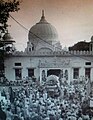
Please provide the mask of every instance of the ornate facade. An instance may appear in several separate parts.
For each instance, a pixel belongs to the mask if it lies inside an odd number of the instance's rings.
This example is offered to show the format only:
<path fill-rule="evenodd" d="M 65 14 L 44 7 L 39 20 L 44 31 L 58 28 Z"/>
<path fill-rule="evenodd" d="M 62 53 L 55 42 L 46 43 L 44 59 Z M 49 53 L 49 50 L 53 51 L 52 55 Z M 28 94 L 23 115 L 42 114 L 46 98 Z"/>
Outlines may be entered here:
<path fill-rule="evenodd" d="M 40 20 L 36 25 L 32 26 L 29 32 L 28 37 L 27 47 L 24 52 L 20 52 L 16 51 L 10 56 L 5 61 L 5 75 L 8 80 L 21 80 L 27 77 L 30 79 L 30 78 L 34 77 L 41 82 L 45 80 L 50 76 L 53 75 L 57 76 L 61 81 L 65 79 L 69 84 L 75 80 L 81 81 L 85 78 L 89 78 L 92 82 L 93 80 L 93 41 L 91 38 L 90 51 L 64 51 L 61 46 L 59 41 L 58 40 L 58 35 L 56 30 L 54 26 L 47 22 L 44 15 L 44 10 L 42 13 L 42 16 Z"/>

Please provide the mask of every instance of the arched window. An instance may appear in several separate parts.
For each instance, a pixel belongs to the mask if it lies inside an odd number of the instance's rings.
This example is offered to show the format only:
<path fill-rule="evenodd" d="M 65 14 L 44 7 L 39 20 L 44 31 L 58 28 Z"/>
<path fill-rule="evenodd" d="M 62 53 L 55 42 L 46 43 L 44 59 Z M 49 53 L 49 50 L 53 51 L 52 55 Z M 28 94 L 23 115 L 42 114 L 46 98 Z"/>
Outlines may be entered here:
<path fill-rule="evenodd" d="M 31 52 L 31 48 L 29 48 L 29 52 Z"/>
<path fill-rule="evenodd" d="M 42 73 L 42 81 L 46 81 L 46 77 L 45 70 L 43 70 Z"/>
<path fill-rule="evenodd" d="M 65 77 L 67 81 L 68 79 L 68 70 L 65 70 Z"/>
<path fill-rule="evenodd" d="M 34 44 L 32 42 L 32 52 L 34 49 Z"/>
<path fill-rule="evenodd" d="M 30 52 L 34 50 L 34 44 L 33 43 L 29 43 L 28 48 L 29 53 Z"/>

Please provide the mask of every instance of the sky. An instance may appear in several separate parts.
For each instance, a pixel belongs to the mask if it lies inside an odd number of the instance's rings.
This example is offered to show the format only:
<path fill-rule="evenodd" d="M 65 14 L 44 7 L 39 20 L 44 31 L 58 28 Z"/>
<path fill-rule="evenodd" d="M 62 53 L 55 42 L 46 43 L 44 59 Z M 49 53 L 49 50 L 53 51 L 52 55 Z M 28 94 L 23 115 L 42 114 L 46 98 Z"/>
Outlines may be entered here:
<path fill-rule="evenodd" d="M 11 14 L 14 18 L 28 29 L 28 30 L 40 20 L 42 10 L 46 11 L 45 12 L 45 16 L 47 21 L 53 25 L 57 30 L 59 36 L 59 40 L 63 49 L 66 45 L 67 47 L 71 46 L 80 41 L 82 41 L 86 40 L 86 42 L 90 42 L 91 38 L 91 37 L 93 34 L 93 0 L 21 0 L 20 9 L 18 12 L 11 13 Z M 28 40 L 28 31 L 24 29 L 13 20 L 14 19 L 9 18 L 8 23 L 8 24 L 12 26 L 9 27 L 9 31 L 14 40 L 16 41 L 15 45 L 18 51 L 19 50 L 23 50 L 26 48 L 26 44 Z"/>

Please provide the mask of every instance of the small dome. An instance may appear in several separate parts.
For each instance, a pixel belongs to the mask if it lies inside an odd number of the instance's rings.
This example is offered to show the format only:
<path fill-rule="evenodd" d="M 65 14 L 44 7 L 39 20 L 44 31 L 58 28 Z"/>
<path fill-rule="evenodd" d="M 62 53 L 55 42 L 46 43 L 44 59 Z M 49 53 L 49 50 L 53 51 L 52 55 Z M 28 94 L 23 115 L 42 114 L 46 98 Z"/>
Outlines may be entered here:
<path fill-rule="evenodd" d="M 5 36 L 4 34 L 3 38 L 5 41 L 9 41 L 13 39 L 10 34 L 11 33 L 5 33 Z"/>
<path fill-rule="evenodd" d="M 29 41 L 31 41 L 36 38 L 40 38 L 48 42 L 58 41 L 58 34 L 56 28 L 46 21 L 44 14 L 44 11 L 42 11 L 42 16 L 40 22 L 36 23 L 36 25 L 32 26 L 32 28 L 30 30 L 28 35 Z"/>

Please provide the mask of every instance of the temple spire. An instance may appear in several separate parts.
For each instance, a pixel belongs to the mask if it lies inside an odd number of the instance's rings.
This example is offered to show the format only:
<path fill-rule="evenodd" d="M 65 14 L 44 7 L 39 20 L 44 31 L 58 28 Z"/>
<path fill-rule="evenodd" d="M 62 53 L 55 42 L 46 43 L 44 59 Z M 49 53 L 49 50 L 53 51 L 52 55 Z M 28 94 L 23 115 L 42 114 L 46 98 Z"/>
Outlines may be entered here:
<path fill-rule="evenodd" d="M 46 17 L 44 15 L 44 10 L 42 10 L 42 17 Z"/>
<path fill-rule="evenodd" d="M 42 11 L 42 15 L 40 21 L 41 22 L 47 22 L 45 18 L 44 11 L 43 9 Z"/>

